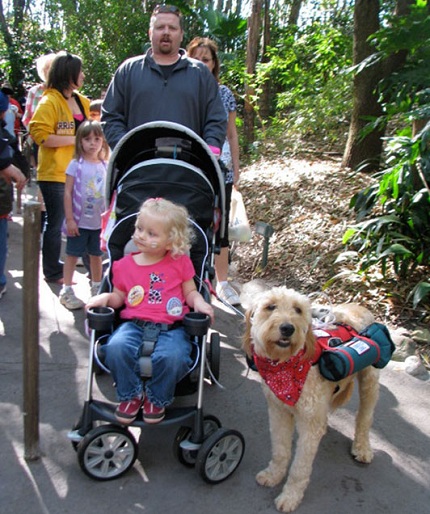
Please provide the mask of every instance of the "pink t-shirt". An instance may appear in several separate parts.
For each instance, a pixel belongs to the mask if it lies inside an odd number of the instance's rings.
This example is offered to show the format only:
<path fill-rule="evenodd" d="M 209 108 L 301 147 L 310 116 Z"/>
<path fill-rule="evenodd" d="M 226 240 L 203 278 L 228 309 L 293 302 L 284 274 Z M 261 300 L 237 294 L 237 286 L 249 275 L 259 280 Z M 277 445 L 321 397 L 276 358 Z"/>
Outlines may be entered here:
<path fill-rule="evenodd" d="M 113 263 L 112 274 L 112 282 L 115 287 L 126 294 L 125 307 L 120 314 L 121 318 L 126 319 L 136 318 L 161 323 L 172 323 L 183 318 L 185 314 L 189 312 L 182 290 L 182 284 L 194 277 L 195 273 L 193 265 L 189 257 L 185 255 L 173 259 L 169 251 L 164 258 L 156 264 L 147 266 L 135 264 L 132 253 Z"/>

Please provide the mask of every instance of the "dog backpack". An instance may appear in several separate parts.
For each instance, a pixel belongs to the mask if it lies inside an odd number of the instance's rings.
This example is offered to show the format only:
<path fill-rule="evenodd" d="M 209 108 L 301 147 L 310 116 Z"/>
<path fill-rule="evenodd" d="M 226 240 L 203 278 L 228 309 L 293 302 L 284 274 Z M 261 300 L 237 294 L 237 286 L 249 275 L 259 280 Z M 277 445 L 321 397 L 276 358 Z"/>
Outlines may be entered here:
<path fill-rule="evenodd" d="M 379 368 L 385 367 L 389 361 L 395 348 L 388 330 L 384 325 L 374 322 L 359 334 L 353 328 L 342 324 L 335 324 L 334 328 L 329 330 L 318 328 L 314 332 L 322 349 L 322 353 L 318 362 L 320 373 L 329 380 L 338 381 L 370 365 Z"/>

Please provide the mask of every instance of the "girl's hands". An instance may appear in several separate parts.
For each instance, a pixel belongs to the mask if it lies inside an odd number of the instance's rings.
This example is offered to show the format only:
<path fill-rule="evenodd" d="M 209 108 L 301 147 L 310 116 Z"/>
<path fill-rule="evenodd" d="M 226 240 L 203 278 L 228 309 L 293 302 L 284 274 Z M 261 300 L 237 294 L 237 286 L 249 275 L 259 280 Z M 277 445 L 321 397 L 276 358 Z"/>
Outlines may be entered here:
<path fill-rule="evenodd" d="M 111 293 L 101 293 L 101 294 L 91 297 L 87 303 L 85 307 L 86 310 L 96 307 L 107 307 L 109 302 L 110 294 Z"/>
<path fill-rule="evenodd" d="M 194 311 L 202 313 L 208 315 L 211 319 L 211 324 L 214 323 L 214 311 L 211 305 L 208 303 L 199 295 L 200 296 L 196 298 L 194 302 Z"/>
<path fill-rule="evenodd" d="M 75 220 L 73 219 L 66 220 L 67 235 L 70 237 L 78 236 L 80 235 L 78 226 Z"/>

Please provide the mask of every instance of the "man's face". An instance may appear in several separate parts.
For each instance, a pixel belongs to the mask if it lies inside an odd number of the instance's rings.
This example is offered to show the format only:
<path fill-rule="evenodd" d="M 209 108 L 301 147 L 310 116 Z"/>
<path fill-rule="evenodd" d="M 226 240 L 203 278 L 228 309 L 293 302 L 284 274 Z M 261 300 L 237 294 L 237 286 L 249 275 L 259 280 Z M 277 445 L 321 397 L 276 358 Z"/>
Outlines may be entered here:
<path fill-rule="evenodd" d="M 170 55 L 177 54 L 183 38 L 183 31 L 181 30 L 179 17 L 172 13 L 159 13 L 152 18 L 151 28 L 149 30 L 149 35 L 151 42 L 152 49 L 154 54 Z"/>

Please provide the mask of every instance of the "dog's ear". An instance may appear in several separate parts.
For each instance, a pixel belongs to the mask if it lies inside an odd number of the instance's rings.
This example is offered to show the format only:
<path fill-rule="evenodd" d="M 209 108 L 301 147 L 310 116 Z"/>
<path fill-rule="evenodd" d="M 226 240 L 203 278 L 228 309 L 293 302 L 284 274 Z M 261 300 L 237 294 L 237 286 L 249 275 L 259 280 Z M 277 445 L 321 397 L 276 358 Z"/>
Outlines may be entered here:
<path fill-rule="evenodd" d="M 314 357 L 316 350 L 316 339 L 313 330 L 312 324 L 311 323 L 308 327 L 306 334 L 305 341 L 305 353 L 304 358 L 307 359 L 311 359 Z"/>
<path fill-rule="evenodd" d="M 253 311 L 252 309 L 248 309 L 245 314 L 245 331 L 243 337 L 243 342 L 242 347 L 249 358 L 252 354 L 251 347 L 252 342 L 251 333 L 252 321 Z"/>

